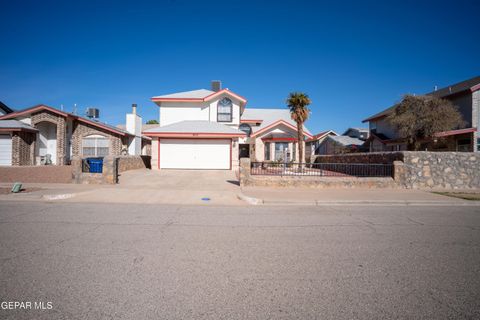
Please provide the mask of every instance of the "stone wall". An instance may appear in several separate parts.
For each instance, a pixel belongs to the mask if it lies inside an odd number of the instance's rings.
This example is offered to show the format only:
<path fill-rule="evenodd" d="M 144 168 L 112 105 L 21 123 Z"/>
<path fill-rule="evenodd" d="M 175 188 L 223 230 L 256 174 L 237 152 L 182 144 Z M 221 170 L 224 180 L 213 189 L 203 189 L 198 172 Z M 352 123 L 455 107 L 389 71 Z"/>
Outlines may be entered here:
<path fill-rule="evenodd" d="M 82 172 L 82 159 L 76 155 L 71 161 L 72 173 L 73 182 L 79 184 L 116 184 L 118 181 L 118 175 L 117 158 L 112 156 L 108 156 L 103 158 L 103 168 L 102 173 L 96 173 Z"/>
<path fill-rule="evenodd" d="M 306 188 L 355 188 L 359 187 L 364 188 L 396 188 L 397 185 L 393 179 L 388 177 L 363 178 L 353 177 L 320 177 L 282 176 L 266 176 L 256 175 L 249 178 L 251 179 L 241 181 L 241 186 L 270 187 L 283 187 Z"/>
<path fill-rule="evenodd" d="M 66 165 L 66 118 L 54 113 L 47 110 L 44 110 L 39 112 L 32 114 L 31 119 L 31 125 L 35 127 L 38 123 L 43 122 L 48 122 L 52 123 L 56 125 L 56 135 L 57 143 L 56 150 L 57 154 L 56 157 L 57 165 Z"/>
<path fill-rule="evenodd" d="M 318 155 L 314 156 L 314 163 L 362 163 L 385 164 L 393 164 L 394 161 L 403 161 L 404 152 L 372 152 L 370 153 L 352 153 L 348 154 L 326 155 Z"/>
<path fill-rule="evenodd" d="M 464 152 L 438 152 L 416 151 L 401 151 L 397 152 L 365 153 L 323 156 L 316 156 L 316 163 L 366 163 L 393 164 L 394 168 L 393 180 L 389 178 L 360 178 L 350 177 L 346 178 L 332 177 L 308 177 L 286 176 L 288 177 L 250 175 L 250 159 L 242 159 L 239 173 L 241 185 L 271 186 L 314 187 L 351 187 L 355 186 L 368 187 L 394 187 L 416 189 L 480 189 L 480 153 Z"/>
<path fill-rule="evenodd" d="M 72 166 L 55 166 L 49 165 L 47 166 L 0 166 L 0 182 L 12 183 L 16 182 L 25 183 L 72 183 Z"/>
<path fill-rule="evenodd" d="M 118 172 L 122 172 L 130 170 L 141 169 L 151 169 L 151 157 L 149 156 L 121 156 L 119 157 L 118 158 Z"/>
<path fill-rule="evenodd" d="M 401 186 L 406 188 L 421 189 L 480 189 L 480 153 L 458 152 L 414 152 L 404 151 L 403 154 L 403 162 L 395 163 L 395 180 Z"/>
<path fill-rule="evenodd" d="M 247 158 L 242 158 L 240 161 L 239 180 L 241 186 L 272 187 L 327 188 L 352 188 L 356 187 L 369 188 L 393 188 L 397 186 L 393 178 L 387 177 L 364 178 L 354 177 L 330 177 L 308 176 L 281 176 L 259 175 L 251 175 L 251 161 Z"/>
<path fill-rule="evenodd" d="M 29 132 L 18 131 L 12 133 L 12 166 L 28 166 L 35 165 L 35 155 L 34 157 L 36 135 L 35 133 Z"/>

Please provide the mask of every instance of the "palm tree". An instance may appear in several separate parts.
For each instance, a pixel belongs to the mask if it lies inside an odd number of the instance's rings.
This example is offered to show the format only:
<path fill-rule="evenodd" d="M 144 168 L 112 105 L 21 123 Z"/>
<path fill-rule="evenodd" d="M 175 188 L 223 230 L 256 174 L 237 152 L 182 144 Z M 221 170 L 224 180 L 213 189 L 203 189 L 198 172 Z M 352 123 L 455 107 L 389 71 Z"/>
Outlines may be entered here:
<path fill-rule="evenodd" d="M 290 110 L 291 117 L 297 124 L 297 137 L 299 149 L 299 167 L 301 168 L 304 158 L 304 146 L 303 142 L 304 140 L 303 125 L 308 118 L 310 111 L 308 107 L 311 103 L 310 99 L 306 93 L 298 92 L 291 92 L 286 102 L 288 107 Z"/>

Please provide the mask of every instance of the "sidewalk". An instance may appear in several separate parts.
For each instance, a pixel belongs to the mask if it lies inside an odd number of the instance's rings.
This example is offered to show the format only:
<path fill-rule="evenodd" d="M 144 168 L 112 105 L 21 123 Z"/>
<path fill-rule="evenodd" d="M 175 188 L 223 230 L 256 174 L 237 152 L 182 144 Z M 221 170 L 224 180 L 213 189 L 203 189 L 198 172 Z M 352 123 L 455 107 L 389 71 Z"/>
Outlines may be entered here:
<path fill-rule="evenodd" d="M 211 186 L 207 184 L 181 185 L 168 184 L 162 185 L 144 185 L 141 180 L 136 179 L 138 185 L 92 185 L 70 184 L 42 184 L 28 183 L 24 184 L 24 188 L 41 188 L 37 191 L 14 194 L 0 194 L 0 200 L 21 201 L 50 201 L 96 203 L 126 203 L 149 204 L 196 205 L 215 205 L 230 206 L 253 205 L 303 205 L 307 206 L 338 205 L 395 205 L 466 206 L 480 206 L 480 201 L 470 201 L 441 195 L 419 190 L 395 189 L 365 189 L 361 188 L 341 189 L 286 188 L 242 187 L 229 183 L 222 185 L 221 188 Z M 1 188 L 11 188 L 12 184 L 6 183 L 0 183 Z"/>
<path fill-rule="evenodd" d="M 242 193 L 239 197 L 250 204 L 259 205 L 344 205 L 352 204 L 367 205 L 459 205 L 480 206 L 480 201 L 471 201 L 449 197 L 420 190 L 402 189 L 365 189 L 361 188 L 341 189 L 286 188 L 245 187 L 242 187 Z"/>

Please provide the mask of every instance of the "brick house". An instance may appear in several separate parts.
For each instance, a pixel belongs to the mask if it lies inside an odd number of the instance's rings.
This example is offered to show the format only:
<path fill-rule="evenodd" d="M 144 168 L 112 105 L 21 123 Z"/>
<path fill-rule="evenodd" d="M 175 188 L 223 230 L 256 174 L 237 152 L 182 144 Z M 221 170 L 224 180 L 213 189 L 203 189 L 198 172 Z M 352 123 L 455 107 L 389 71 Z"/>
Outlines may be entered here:
<path fill-rule="evenodd" d="M 0 165 L 12 165 L 16 166 L 37 165 L 49 163 L 56 165 L 68 165 L 73 156 L 92 157 L 114 156 L 125 154 L 132 150 L 131 146 L 138 143 L 136 154 L 150 155 L 150 138 L 133 133 L 141 131 L 141 119 L 134 112 L 133 116 L 139 118 L 140 127 L 136 130 L 123 130 L 94 120 L 69 113 L 44 105 L 38 105 L 33 107 L 14 112 L 10 112 L 0 116 Z"/>

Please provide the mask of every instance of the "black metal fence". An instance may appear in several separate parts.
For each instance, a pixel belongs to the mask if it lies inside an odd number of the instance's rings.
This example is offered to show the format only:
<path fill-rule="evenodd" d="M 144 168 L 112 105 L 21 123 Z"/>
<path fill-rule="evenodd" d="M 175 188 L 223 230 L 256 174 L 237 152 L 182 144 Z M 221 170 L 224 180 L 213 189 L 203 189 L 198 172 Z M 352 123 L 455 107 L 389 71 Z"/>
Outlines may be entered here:
<path fill-rule="evenodd" d="M 393 177 L 393 165 L 391 164 L 348 163 L 304 163 L 301 165 L 297 163 L 257 162 L 252 162 L 251 167 L 251 175 L 258 175 L 285 176 L 314 176 L 337 177 Z"/>

